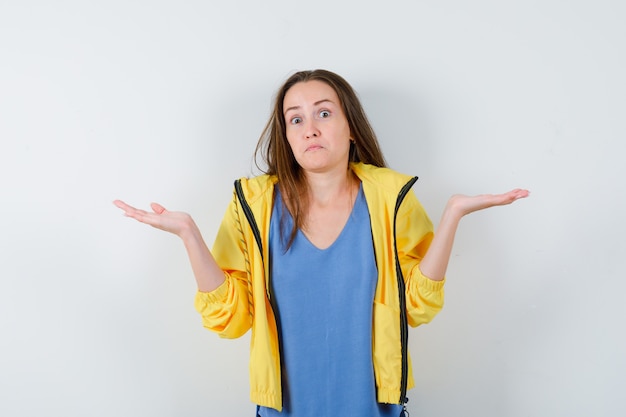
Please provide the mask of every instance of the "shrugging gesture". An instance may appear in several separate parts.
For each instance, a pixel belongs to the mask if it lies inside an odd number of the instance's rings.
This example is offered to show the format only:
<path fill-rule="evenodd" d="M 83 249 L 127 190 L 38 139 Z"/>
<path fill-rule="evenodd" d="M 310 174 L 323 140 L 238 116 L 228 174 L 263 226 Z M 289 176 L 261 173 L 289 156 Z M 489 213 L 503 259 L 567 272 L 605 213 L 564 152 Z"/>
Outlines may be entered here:
<path fill-rule="evenodd" d="M 357 415 L 361 417 L 401 415 L 412 378 L 407 341 L 408 325 L 428 323 L 443 307 L 443 281 L 460 219 L 474 211 L 510 204 L 529 195 L 528 190 L 516 189 L 503 194 L 455 195 L 448 200 L 436 231 L 417 198 L 404 199 L 415 179 L 387 168 L 380 146 L 356 93 L 342 77 L 325 70 L 295 72 L 277 91 L 272 112 L 255 150 L 264 162 L 264 175 L 238 181 L 232 209 L 227 211 L 211 254 L 192 218 L 186 213 L 170 211 L 153 202 L 150 211 L 138 209 L 118 200 L 113 203 L 130 218 L 179 236 L 185 245 L 198 286 L 195 305 L 206 327 L 225 337 L 238 337 L 253 326 L 250 359 L 250 397 L 259 407 L 259 415 L 275 415 L 266 409 L 287 410 L 285 415 Z M 335 375 L 346 375 L 340 385 Z M 261 247 L 270 257 L 259 256 Z M 291 394 L 283 397 L 283 387 Z M 355 403 L 344 398 L 359 398 Z"/>

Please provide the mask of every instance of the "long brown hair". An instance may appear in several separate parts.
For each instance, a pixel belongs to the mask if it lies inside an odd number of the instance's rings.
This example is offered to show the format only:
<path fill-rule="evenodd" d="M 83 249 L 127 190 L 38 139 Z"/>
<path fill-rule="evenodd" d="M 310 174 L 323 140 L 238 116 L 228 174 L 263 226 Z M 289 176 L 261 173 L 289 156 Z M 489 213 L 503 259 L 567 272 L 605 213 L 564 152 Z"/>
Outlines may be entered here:
<path fill-rule="evenodd" d="M 296 72 L 286 80 L 276 93 L 273 110 L 256 146 L 255 153 L 255 163 L 260 170 L 268 174 L 276 176 L 286 206 L 294 220 L 287 247 L 291 245 L 298 229 L 303 227 L 308 209 L 307 184 L 301 168 L 298 164 L 287 140 L 283 103 L 287 91 L 297 83 L 316 80 L 326 83 L 336 92 L 349 125 L 350 133 L 353 140 L 350 146 L 349 162 L 361 162 L 385 168 L 386 163 L 375 134 L 356 93 L 347 81 L 340 76 L 327 70 L 317 69 L 317 70 Z M 259 164 L 259 158 L 263 162 L 266 168 L 262 168 Z"/>

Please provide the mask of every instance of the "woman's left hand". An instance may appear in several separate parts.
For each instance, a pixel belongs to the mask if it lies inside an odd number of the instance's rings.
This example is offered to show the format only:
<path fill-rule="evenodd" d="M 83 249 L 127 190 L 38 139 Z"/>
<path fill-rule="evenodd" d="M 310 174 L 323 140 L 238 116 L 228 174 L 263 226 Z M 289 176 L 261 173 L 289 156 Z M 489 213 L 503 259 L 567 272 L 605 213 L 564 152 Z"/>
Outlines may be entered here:
<path fill-rule="evenodd" d="M 523 189 L 515 189 L 506 193 L 500 194 L 486 194 L 473 196 L 459 195 L 454 195 L 449 199 L 434 237 L 429 248 L 420 265 L 421 272 L 427 277 L 433 280 L 438 281 L 444 279 L 458 225 L 462 217 L 473 212 L 496 206 L 501 206 L 510 204 L 519 199 L 528 197 L 530 191 Z"/>
<path fill-rule="evenodd" d="M 485 194 L 473 196 L 460 195 L 453 195 L 448 202 L 448 209 L 452 211 L 459 218 L 476 211 L 496 206 L 501 206 L 510 204 L 519 199 L 529 197 L 529 191 L 524 189 L 515 189 L 506 193 L 500 194 Z"/>

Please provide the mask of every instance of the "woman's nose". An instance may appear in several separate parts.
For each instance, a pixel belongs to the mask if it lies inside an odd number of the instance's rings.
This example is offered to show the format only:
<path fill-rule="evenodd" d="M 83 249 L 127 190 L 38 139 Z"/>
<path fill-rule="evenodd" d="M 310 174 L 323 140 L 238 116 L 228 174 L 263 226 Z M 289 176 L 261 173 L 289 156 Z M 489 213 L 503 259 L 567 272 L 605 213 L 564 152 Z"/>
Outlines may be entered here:
<path fill-rule="evenodd" d="M 307 121 L 309 122 L 304 122 L 306 123 L 305 136 L 307 138 L 318 137 L 320 132 L 316 125 L 315 121 Z"/>

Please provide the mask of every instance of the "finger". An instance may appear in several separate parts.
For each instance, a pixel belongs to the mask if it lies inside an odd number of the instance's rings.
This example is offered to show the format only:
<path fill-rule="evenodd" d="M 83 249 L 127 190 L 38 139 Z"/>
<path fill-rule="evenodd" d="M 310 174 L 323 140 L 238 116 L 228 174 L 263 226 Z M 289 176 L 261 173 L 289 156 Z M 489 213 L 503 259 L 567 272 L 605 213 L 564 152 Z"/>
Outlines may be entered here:
<path fill-rule="evenodd" d="M 510 193 L 514 198 L 516 200 L 521 198 L 525 198 L 529 196 L 530 192 L 528 190 L 524 189 L 515 189 L 516 190 L 512 190 Z"/>
<path fill-rule="evenodd" d="M 528 190 L 522 189 L 515 189 L 500 195 L 501 202 L 501 206 L 502 205 L 510 204 L 519 199 L 527 197 L 529 194 Z"/>
<path fill-rule="evenodd" d="M 123 210 L 125 210 L 126 207 L 130 207 L 126 203 L 120 200 L 114 200 L 113 203 L 115 206 Z"/>
<path fill-rule="evenodd" d="M 114 205 L 123 210 L 126 214 L 139 211 L 139 210 L 132 206 L 131 206 L 120 200 L 114 200 L 113 203 Z"/>
<path fill-rule="evenodd" d="M 166 210 L 164 207 L 157 203 L 152 202 L 150 206 L 151 206 L 152 210 L 157 214 L 163 214 Z"/>
<path fill-rule="evenodd" d="M 114 200 L 114 205 L 123 210 L 126 217 L 129 217 L 141 222 L 149 224 L 154 224 L 154 219 L 149 217 L 153 213 L 149 213 L 144 210 L 138 209 L 134 207 L 127 204 L 120 200 Z"/>

